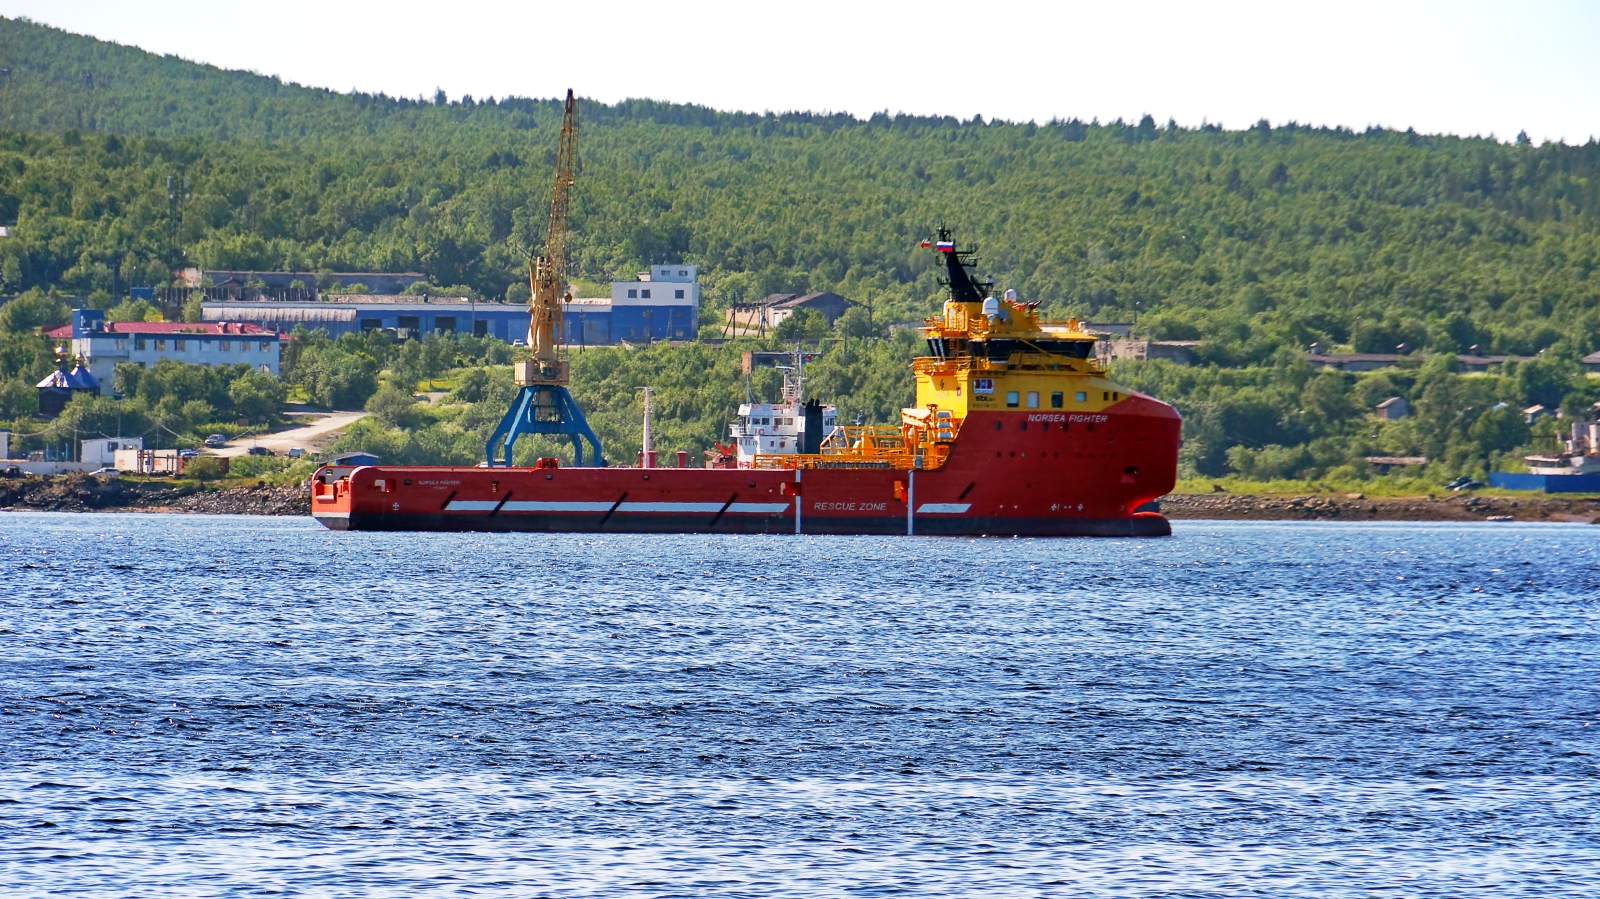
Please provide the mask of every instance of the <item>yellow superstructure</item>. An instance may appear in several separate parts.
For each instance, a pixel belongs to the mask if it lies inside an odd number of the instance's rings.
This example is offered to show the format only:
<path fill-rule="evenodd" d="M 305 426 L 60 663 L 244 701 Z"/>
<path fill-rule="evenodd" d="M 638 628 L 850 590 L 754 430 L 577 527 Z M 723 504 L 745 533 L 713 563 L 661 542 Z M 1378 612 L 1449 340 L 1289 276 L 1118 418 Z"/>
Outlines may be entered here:
<path fill-rule="evenodd" d="M 923 331 L 931 354 L 915 359 L 918 407 L 945 410 L 962 420 L 972 411 L 1039 410 L 1079 413 L 1098 413 L 1124 397 L 1123 389 L 1107 380 L 1093 350 L 1097 337 L 1083 330 L 1079 321 L 1048 322 L 1040 319 L 1036 304 L 990 298 L 981 303 L 947 301 L 940 316 L 927 318 Z"/>
<path fill-rule="evenodd" d="M 1096 415 L 1126 397 L 1124 389 L 1108 380 L 1093 351 L 1098 337 L 1084 330 L 1078 320 L 1042 321 L 1036 305 L 991 297 L 978 302 L 945 301 L 941 315 L 927 319 L 922 330 L 930 352 L 914 360 L 916 406 L 902 410 L 900 425 L 838 426 L 827 436 L 816 454 L 756 455 L 754 468 L 850 468 L 937 469 L 943 465 L 968 416 L 975 412 L 1037 413 L 1068 420 L 1074 415 Z"/>

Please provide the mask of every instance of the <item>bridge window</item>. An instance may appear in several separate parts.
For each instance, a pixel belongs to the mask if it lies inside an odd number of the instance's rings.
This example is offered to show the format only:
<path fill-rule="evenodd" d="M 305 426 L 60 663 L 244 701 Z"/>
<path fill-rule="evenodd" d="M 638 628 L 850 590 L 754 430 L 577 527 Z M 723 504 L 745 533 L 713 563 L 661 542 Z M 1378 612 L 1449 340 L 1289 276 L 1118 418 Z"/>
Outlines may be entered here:
<path fill-rule="evenodd" d="M 1019 393 L 1016 391 L 1008 391 L 1006 397 L 1006 403 L 1008 408 L 1016 408 L 1019 404 Z"/>
<path fill-rule="evenodd" d="M 1063 392 L 1053 392 L 1051 395 L 1051 407 L 1058 409 L 1063 407 Z"/>
<path fill-rule="evenodd" d="M 1029 391 L 1026 396 L 1026 402 L 1027 408 L 1034 409 L 1039 408 L 1039 393 L 1035 391 Z"/>

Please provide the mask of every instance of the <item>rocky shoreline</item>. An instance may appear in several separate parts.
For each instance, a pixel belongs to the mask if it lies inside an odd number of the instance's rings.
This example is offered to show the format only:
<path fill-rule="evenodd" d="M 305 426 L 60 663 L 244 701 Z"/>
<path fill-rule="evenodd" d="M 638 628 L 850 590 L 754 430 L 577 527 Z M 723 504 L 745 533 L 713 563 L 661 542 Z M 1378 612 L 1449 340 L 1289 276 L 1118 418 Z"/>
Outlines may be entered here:
<path fill-rule="evenodd" d="M 1409 497 L 1369 497 L 1359 494 L 1293 496 L 1217 493 L 1209 494 L 1173 494 L 1160 499 L 1160 511 L 1171 520 L 1217 520 L 1438 521 L 1542 521 L 1593 523 L 1600 519 L 1600 501 L 1536 495 L 1514 497 L 1483 495 L 1470 493 Z"/>
<path fill-rule="evenodd" d="M 1360 494 L 1297 496 L 1214 493 L 1169 495 L 1160 499 L 1160 511 L 1172 520 L 1473 521 L 1545 521 L 1595 523 L 1600 520 L 1600 500 L 1539 496 L 1512 497 L 1454 493 L 1438 497 L 1366 497 Z M 200 486 L 192 482 L 93 478 L 81 474 L 51 478 L 0 479 L 0 511 L 126 511 L 266 515 L 309 515 L 309 491 L 297 486 Z"/>
<path fill-rule="evenodd" d="M 194 483 L 116 478 L 102 479 L 75 474 L 48 478 L 0 479 L 0 510 L 90 512 L 98 511 L 273 515 L 309 515 L 309 491 L 296 486 L 201 486 Z"/>

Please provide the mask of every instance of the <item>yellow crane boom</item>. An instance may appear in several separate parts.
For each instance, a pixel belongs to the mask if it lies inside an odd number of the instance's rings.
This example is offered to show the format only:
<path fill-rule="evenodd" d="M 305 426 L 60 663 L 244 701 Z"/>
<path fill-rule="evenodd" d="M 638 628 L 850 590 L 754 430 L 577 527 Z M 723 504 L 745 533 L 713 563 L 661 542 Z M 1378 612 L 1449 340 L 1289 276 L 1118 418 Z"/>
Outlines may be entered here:
<path fill-rule="evenodd" d="M 607 465 L 601 444 L 568 389 L 569 364 L 559 358 L 564 304 L 572 299 L 566 283 L 567 256 L 566 251 L 568 205 L 576 168 L 577 102 L 570 88 L 565 102 L 547 230 L 542 255 L 529 260 L 530 291 L 528 344 L 532 349 L 532 359 L 515 363 L 514 380 L 519 389 L 510 407 L 485 444 L 486 466 L 507 468 L 513 464 L 515 443 L 521 435 L 540 434 L 567 437 L 573 445 L 573 466 L 584 467 L 586 444 L 591 462 L 596 468 Z"/>
<path fill-rule="evenodd" d="M 567 226 L 570 191 L 575 181 L 577 129 L 577 102 L 570 88 L 565 101 L 563 120 L 559 138 L 549 217 L 542 254 L 529 262 L 531 295 L 529 305 L 530 323 L 527 341 L 533 352 L 531 361 L 517 365 L 516 383 L 565 385 L 568 381 L 568 366 L 559 359 L 564 303 L 571 299 L 566 280 L 567 259 L 566 250 Z"/>

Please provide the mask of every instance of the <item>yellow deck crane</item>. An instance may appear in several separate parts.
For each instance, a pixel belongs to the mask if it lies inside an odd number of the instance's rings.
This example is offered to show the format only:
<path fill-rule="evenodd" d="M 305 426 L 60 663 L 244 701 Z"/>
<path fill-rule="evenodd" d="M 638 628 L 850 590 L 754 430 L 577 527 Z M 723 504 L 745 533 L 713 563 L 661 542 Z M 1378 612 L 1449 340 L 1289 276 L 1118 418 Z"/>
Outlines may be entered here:
<path fill-rule="evenodd" d="M 532 351 L 531 359 L 514 363 L 514 380 L 519 389 L 516 399 L 489 439 L 485 452 L 489 467 L 511 466 L 515 440 L 523 434 L 553 434 L 569 436 L 574 448 L 574 465 L 584 465 L 584 442 L 589 444 L 595 466 L 606 465 L 599 442 L 569 391 L 570 365 L 560 357 L 565 305 L 572 300 L 566 280 L 567 259 L 566 246 L 569 199 L 576 175 L 577 130 L 577 100 L 570 89 L 565 100 L 562 126 L 559 135 L 550 211 L 542 254 L 529 260 L 530 288 L 528 344 Z"/>

